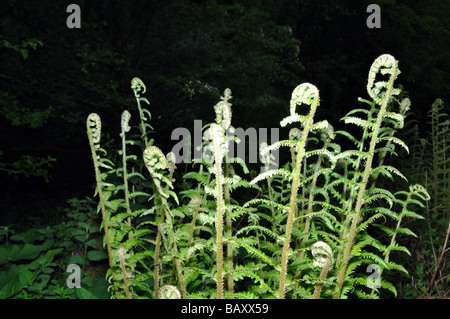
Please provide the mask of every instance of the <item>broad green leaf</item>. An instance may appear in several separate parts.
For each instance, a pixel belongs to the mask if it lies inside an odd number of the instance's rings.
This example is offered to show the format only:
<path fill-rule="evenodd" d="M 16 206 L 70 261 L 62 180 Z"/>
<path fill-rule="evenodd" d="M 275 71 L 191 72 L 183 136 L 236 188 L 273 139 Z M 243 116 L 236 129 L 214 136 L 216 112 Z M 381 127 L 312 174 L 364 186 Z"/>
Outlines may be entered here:
<path fill-rule="evenodd" d="M 94 251 L 89 251 L 87 254 L 89 260 L 93 261 L 97 261 L 105 259 L 109 258 L 108 257 L 107 253 L 103 251 L 93 250 Z"/>
<path fill-rule="evenodd" d="M 98 299 L 95 295 L 88 290 L 82 287 L 78 288 L 76 288 L 76 293 L 78 298 L 81 299 Z"/>

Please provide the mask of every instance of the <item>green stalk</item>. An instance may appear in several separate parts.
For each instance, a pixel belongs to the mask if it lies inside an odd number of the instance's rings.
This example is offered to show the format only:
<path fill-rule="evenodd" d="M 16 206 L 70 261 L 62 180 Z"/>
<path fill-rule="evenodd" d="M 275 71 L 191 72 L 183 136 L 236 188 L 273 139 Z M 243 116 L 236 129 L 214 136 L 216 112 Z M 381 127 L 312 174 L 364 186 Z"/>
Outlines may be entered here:
<path fill-rule="evenodd" d="M 175 255 L 173 256 L 177 273 L 179 285 L 180 286 L 182 298 L 185 298 L 187 294 L 186 286 L 184 278 L 180 261 L 178 257 L 178 250 L 175 235 L 174 233 L 172 220 L 170 216 L 169 207 L 167 202 L 163 196 L 161 196 L 161 201 L 162 201 L 166 217 L 169 222 L 169 226 L 170 235 L 171 235 L 174 247 L 174 251 Z"/>
<path fill-rule="evenodd" d="M 127 171 L 126 156 L 126 143 L 125 132 L 129 132 L 130 128 L 128 124 L 129 120 L 131 116 L 127 110 L 122 113 L 122 130 L 121 134 L 122 142 L 122 159 L 123 173 L 124 189 L 124 193 L 126 208 L 128 215 L 127 221 L 129 226 L 131 227 L 131 210 L 129 198 L 128 177 Z M 132 238 L 132 234 L 131 230 L 128 234 L 128 239 L 131 240 Z"/>
<path fill-rule="evenodd" d="M 293 179 L 289 210 L 286 227 L 285 236 L 282 252 L 280 274 L 280 278 L 278 296 L 279 299 L 284 299 L 285 295 L 286 285 L 287 267 L 289 255 L 289 249 L 292 232 L 293 223 L 298 201 L 297 196 L 300 183 L 300 175 L 303 158 L 305 154 L 305 147 L 309 131 L 313 123 L 313 118 L 318 105 L 319 95 L 317 89 L 316 90 L 310 113 L 307 118 L 304 128 L 302 139 L 300 143 L 295 164 L 295 168 L 293 172 Z M 291 115 L 294 115 L 292 111 L 292 105 L 291 108 Z M 296 101 L 291 101 L 291 103 L 296 103 Z"/>
<path fill-rule="evenodd" d="M 324 283 L 322 280 L 325 279 L 331 267 L 331 259 L 327 259 L 327 260 L 321 272 L 319 277 L 319 281 L 316 285 L 312 298 L 313 299 L 319 299 L 320 297 L 321 291 L 323 287 Z"/>
<path fill-rule="evenodd" d="M 317 283 L 313 294 L 312 299 L 319 299 L 324 282 L 323 280 L 325 279 L 331 267 L 333 258 L 333 253 L 331 247 L 324 242 L 320 241 L 315 243 L 312 247 L 312 253 L 315 260 L 314 263 L 322 267 L 322 270 L 320 274 L 318 283 Z"/>
<path fill-rule="evenodd" d="M 340 297 L 341 290 L 344 282 L 348 264 L 350 259 L 351 250 L 354 244 L 354 239 L 356 235 L 356 230 L 359 223 L 361 211 L 364 201 L 365 192 L 372 168 L 372 164 L 375 152 L 374 153 L 377 142 L 378 135 L 388 102 L 392 94 L 394 81 L 397 73 L 397 61 L 393 58 L 392 72 L 387 87 L 386 93 L 382 101 L 380 110 L 378 114 L 376 122 L 373 128 L 369 151 L 361 182 L 359 184 L 359 190 L 356 203 L 355 210 L 353 214 L 348 241 L 345 246 L 343 258 L 343 263 L 339 271 L 336 290 L 334 297 L 336 299 Z"/>
<path fill-rule="evenodd" d="M 233 268 L 233 249 L 230 240 L 227 244 L 227 256 L 226 260 L 227 262 L 227 266 L 229 273 L 227 277 L 227 288 L 229 293 L 233 293 L 234 289 L 234 283 L 231 272 Z M 228 210 L 225 217 L 226 221 L 226 232 L 227 238 L 232 238 L 232 218 Z M 225 205 L 230 205 L 230 194 L 228 185 L 224 185 L 224 193 Z M 228 165 L 232 165 L 225 162 L 225 176 L 229 177 L 230 169 L 229 171 Z"/>
<path fill-rule="evenodd" d="M 224 207 L 225 205 L 223 195 L 223 191 L 224 177 L 222 171 L 223 154 L 222 147 L 224 141 L 222 127 L 214 123 L 210 127 L 213 146 L 213 151 L 215 159 L 215 164 L 216 186 L 215 191 L 217 208 L 215 225 L 216 229 L 216 237 L 217 253 L 216 262 L 217 266 L 216 283 L 216 293 L 218 299 L 224 299 L 223 285 L 224 287 L 223 279 L 224 275 L 223 266 L 223 227 Z"/>
<path fill-rule="evenodd" d="M 132 299 L 132 295 L 129 288 L 128 278 L 129 274 L 126 269 L 126 267 L 124 257 L 125 250 L 122 246 L 118 251 L 120 267 L 122 271 L 122 275 L 124 284 L 124 288 L 127 299 Z"/>
<path fill-rule="evenodd" d="M 92 154 L 93 161 L 94 165 L 95 175 L 100 203 L 101 210 L 106 243 L 110 269 L 113 282 L 115 282 L 114 277 L 113 257 L 111 245 L 111 241 L 109 235 L 108 222 L 102 184 L 101 174 L 99 168 L 98 156 L 95 149 L 99 147 L 101 128 L 101 121 L 99 116 L 95 113 L 91 113 L 88 117 L 87 122 L 87 133 Z M 114 289 L 116 298 L 119 298 L 118 287 L 114 283 Z M 94 124 L 91 128 L 91 123 Z"/>
<path fill-rule="evenodd" d="M 160 226 L 164 223 L 164 214 L 162 214 L 159 218 L 159 222 L 157 228 L 157 234 L 155 243 L 154 262 L 154 287 L 155 295 L 159 288 L 159 258 L 160 254 L 161 238 Z"/>

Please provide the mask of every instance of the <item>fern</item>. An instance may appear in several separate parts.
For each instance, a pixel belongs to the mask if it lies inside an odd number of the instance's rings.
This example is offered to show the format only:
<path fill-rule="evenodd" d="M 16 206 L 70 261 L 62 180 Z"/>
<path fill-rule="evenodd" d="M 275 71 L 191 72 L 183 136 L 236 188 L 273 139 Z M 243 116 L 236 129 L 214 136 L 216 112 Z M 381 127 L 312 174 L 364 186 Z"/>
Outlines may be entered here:
<path fill-rule="evenodd" d="M 100 170 L 101 165 L 104 161 L 98 153 L 99 150 L 101 150 L 100 144 L 101 136 L 101 120 L 98 114 L 92 112 L 87 119 L 87 133 L 92 154 L 93 161 L 98 193 L 100 201 L 99 203 L 102 215 L 104 231 L 105 235 L 105 239 L 109 260 L 109 270 L 112 274 L 114 271 L 112 243 L 110 238 L 109 233 L 108 217 L 106 207 L 108 198 L 103 195 L 104 185 Z M 118 296 L 118 286 L 114 284 L 114 292 L 117 298 Z"/>
<path fill-rule="evenodd" d="M 363 268 L 368 266 L 376 269 L 406 272 L 404 267 L 392 259 L 393 252 L 411 253 L 397 240 L 401 236 L 416 236 L 405 224 L 405 218 L 423 218 L 415 210 L 430 198 L 424 187 L 414 183 L 408 190 L 386 188 L 384 181 L 408 183 L 407 174 L 389 164 L 390 157 L 418 153 L 417 145 L 410 146 L 397 136 L 399 130 L 410 125 L 405 119 L 409 106 L 408 100 L 397 101 L 401 91 L 393 86 L 399 73 L 396 59 L 389 55 L 382 55 L 374 61 L 369 71 L 367 91 L 372 100 L 358 99 L 365 106 L 350 111 L 341 121 L 354 129 L 336 131 L 328 121 L 314 122 L 314 116 L 320 102 L 318 89 L 310 83 L 299 84 L 292 93 L 289 114 L 280 121 L 280 126 L 292 126 L 287 139 L 260 146 L 264 168 L 249 182 L 237 173 L 249 174 L 249 169 L 241 158 L 228 158 L 228 144 L 241 142 L 233 133 L 230 89 L 226 89 L 219 102 L 214 106 L 215 121 L 204 126 L 203 157 L 194 161 L 194 170 L 184 173 L 180 191 L 175 185 L 175 159 L 172 153 L 165 155 L 149 138 L 151 113 L 143 106 L 150 103 L 143 95 L 146 91 L 145 84 L 138 78 L 132 79 L 132 88 L 136 101 L 139 118 L 137 127 L 131 126 L 131 111 L 123 111 L 121 121 L 120 165 L 100 147 L 101 122 L 98 115 L 89 115 L 87 123 L 89 141 L 93 157 L 99 203 L 110 268 L 106 273 L 116 298 L 287 298 L 347 298 L 352 295 L 362 298 L 378 298 L 381 288 L 396 294 L 396 288 L 384 278 L 374 284 Z M 447 132 L 446 117 L 429 113 L 439 132 L 435 134 L 437 157 L 442 156 L 441 147 L 448 151 L 448 140 L 441 132 Z M 272 170 L 274 157 L 271 152 L 288 148 L 291 160 Z M 445 177 L 448 160 L 437 163 L 433 176 Z M 354 148 L 342 149 L 339 139 L 347 139 Z M 389 75 L 388 81 L 379 81 L 379 75 Z M 247 196 L 241 204 L 242 192 Z M 395 112 L 398 103 L 401 109 Z"/>

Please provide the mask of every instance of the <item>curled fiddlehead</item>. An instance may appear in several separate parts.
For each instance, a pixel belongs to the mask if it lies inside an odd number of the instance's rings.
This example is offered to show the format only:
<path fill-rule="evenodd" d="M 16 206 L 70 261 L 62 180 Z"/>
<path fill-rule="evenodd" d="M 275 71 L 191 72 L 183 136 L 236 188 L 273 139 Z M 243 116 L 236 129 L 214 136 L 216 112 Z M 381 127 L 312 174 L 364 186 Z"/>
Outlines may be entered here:
<path fill-rule="evenodd" d="M 331 261 L 333 257 L 333 253 L 331 247 L 323 241 L 319 241 L 314 244 L 313 245 L 311 250 L 314 260 L 314 266 L 321 267 L 322 269 L 325 265 L 327 261 Z"/>
<path fill-rule="evenodd" d="M 232 93 L 230 89 L 228 88 L 224 90 L 224 95 L 225 96 L 221 97 L 223 101 L 228 102 L 232 97 Z"/>
<path fill-rule="evenodd" d="M 393 82 L 400 73 L 397 67 L 397 62 L 393 56 L 388 54 L 383 54 L 374 61 L 369 71 L 367 89 L 369 96 L 379 105 L 381 105 L 384 99 L 389 86 L 389 82 Z M 377 73 L 379 72 L 383 75 L 390 74 L 390 81 L 379 81 L 375 82 Z M 392 89 L 391 95 L 396 95 L 400 93 L 400 89 Z"/>
<path fill-rule="evenodd" d="M 125 110 L 122 114 L 121 119 L 121 127 L 123 132 L 129 132 L 131 128 L 130 129 L 129 122 L 131 117 L 131 113 L 130 115 L 129 111 Z"/>
<path fill-rule="evenodd" d="M 161 184 L 161 179 L 169 183 L 170 183 L 163 175 L 158 172 L 160 170 L 165 170 L 167 167 L 167 161 L 166 157 L 162 151 L 158 147 L 154 146 L 150 146 L 145 149 L 143 153 L 143 157 L 144 163 L 151 175 L 160 195 L 166 198 L 169 197 L 164 189 Z"/>
<path fill-rule="evenodd" d="M 90 141 L 92 141 L 92 145 L 96 148 L 100 147 L 99 146 L 101 135 L 101 120 L 99 115 L 95 113 L 92 113 L 88 116 L 87 121 L 87 130 Z"/>
<path fill-rule="evenodd" d="M 170 285 L 166 285 L 162 287 L 161 287 L 158 292 L 158 299 L 181 299 L 181 295 L 179 291 L 175 286 Z"/>
<path fill-rule="evenodd" d="M 232 112 L 231 111 L 231 104 L 229 101 L 231 98 L 231 90 L 227 88 L 224 92 L 224 96 L 222 97 L 222 101 L 218 102 L 214 107 L 216 114 L 216 123 L 222 126 L 223 129 L 226 130 L 230 127 L 231 123 Z"/>
<path fill-rule="evenodd" d="M 409 98 L 405 98 L 401 101 L 400 106 L 400 113 L 404 115 L 405 114 L 410 110 L 411 102 Z"/>
<path fill-rule="evenodd" d="M 294 127 L 294 128 L 291 129 L 289 133 L 289 140 L 298 140 L 302 137 L 302 133 L 300 129 Z"/>
<path fill-rule="evenodd" d="M 293 91 L 291 96 L 290 105 L 290 115 L 282 120 L 279 124 L 283 127 L 291 123 L 300 122 L 305 126 L 310 118 L 314 117 L 315 112 L 319 103 L 319 92 L 316 86 L 312 84 L 308 83 L 303 83 L 296 87 Z M 310 111 L 306 116 L 298 114 L 297 111 L 297 106 L 301 104 L 305 104 L 310 106 Z M 310 127 L 312 124 L 312 120 L 309 125 Z M 310 128 L 308 126 L 308 131 Z"/>
<path fill-rule="evenodd" d="M 166 169 L 167 167 L 167 160 L 164 154 L 158 147 L 154 146 L 150 146 L 145 149 L 143 154 L 144 162 L 147 168 L 150 172 L 154 172 L 158 169 Z"/>
<path fill-rule="evenodd" d="M 297 105 L 304 104 L 310 105 L 311 109 L 317 100 L 318 103 L 318 99 L 319 93 L 317 87 L 309 83 L 303 83 L 295 88 L 292 94 L 290 104 L 290 112 L 291 116 L 297 114 L 296 109 Z"/>
<path fill-rule="evenodd" d="M 131 87 L 134 92 L 135 96 L 138 97 L 140 96 L 140 92 L 142 91 L 142 94 L 146 92 L 146 87 L 142 80 L 139 78 L 136 77 L 131 80 Z"/>
<path fill-rule="evenodd" d="M 146 86 L 140 78 L 134 77 L 131 82 L 131 87 L 134 93 L 136 99 L 139 112 L 140 120 L 141 131 L 144 142 L 146 147 L 150 145 L 147 137 L 146 128 L 153 128 L 148 124 L 144 122 L 148 119 L 147 118 L 144 113 L 146 113 L 149 118 L 151 118 L 151 113 L 145 108 L 141 107 L 141 101 L 147 104 L 151 103 L 145 98 L 139 95 L 146 92 Z"/>

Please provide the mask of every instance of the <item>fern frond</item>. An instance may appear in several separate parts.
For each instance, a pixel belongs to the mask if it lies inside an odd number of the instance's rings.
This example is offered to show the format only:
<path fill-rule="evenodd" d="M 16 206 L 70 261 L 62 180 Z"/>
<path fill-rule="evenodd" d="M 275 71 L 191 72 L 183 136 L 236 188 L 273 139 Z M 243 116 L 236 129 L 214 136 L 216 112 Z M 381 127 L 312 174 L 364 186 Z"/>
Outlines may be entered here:
<path fill-rule="evenodd" d="M 401 140 L 398 138 L 391 136 L 388 136 L 384 137 L 380 137 L 377 139 L 377 143 L 384 141 L 388 141 L 388 142 L 396 144 L 400 146 L 404 149 L 405 149 L 407 153 L 409 153 L 409 149 L 407 145 Z"/>
<path fill-rule="evenodd" d="M 364 129 L 374 130 L 374 124 L 366 120 L 361 119 L 356 117 L 346 117 L 343 121 L 347 124 L 354 124 L 363 128 Z"/>
<path fill-rule="evenodd" d="M 236 236 L 238 236 L 243 233 L 245 232 L 247 234 L 251 231 L 258 231 L 264 233 L 272 238 L 276 239 L 280 237 L 276 234 L 276 233 L 269 229 L 265 227 L 257 225 L 251 225 L 243 228 L 236 232 Z"/>
<path fill-rule="evenodd" d="M 247 251 L 250 255 L 255 257 L 266 263 L 266 264 L 270 265 L 275 268 L 277 267 L 276 263 L 268 256 L 263 252 L 249 244 L 248 241 L 243 238 L 236 238 L 236 242 Z"/>
<path fill-rule="evenodd" d="M 399 245 L 400 244 L 393 242 L 388 248 L 387 246 L 386 252 L 389 252 L 393 250 L 399 251 L 403 251 L 404 252 L 410 256 L 411 256 L 411 252 L 409 251 L 407 247 Z"/>
<path fill-rule="evenodd" d="M 407 182 L 408 181 L 406 177 L 397 169 L 391 166 L 385 165 L 381 165 L 383 166 L 379 166 L 372 170 L 370 174 L 371 176 L 375 176 L 379 174 L 381 174 L 393 180 L 391 173 L 393 173 L 401 178 Z"/>
<path fill-rule="evenodd" d="M 397 233 L 402 234 L 403 234 L 415 237 L 417 238 L 418 236 L 412 231 L 408 228 L 400 227 L 397 229 Z"/>
<path fill-rule="evenodd" d="M 398 270 L 403 272 L 408 275 L 409 275 L 408 271 L 404 268 L 404 266 L 398 264 L 392 261 L 388 261 L 387 264 L 388 268 L 386 269 L 393 270 Z"/>
<path fill-rule="evenodd" d="M 389 118 L 394 120 L 396 123 L 396 125 L 395 126 L 400 129 L 403 128 L 404 124 L 404 117 L 402 114 L 391 112 L 386 112 L 385 114 L 385 118 Z"/>
<path fill-rule="evenodd" d="M 291 173 L 288 171 L 282 168 L 275 170 L 271 170 L 261 173 L 249 183 L 251 184 L 255 184 L 264 179 L 272 178 L 272 177 L 277 175 L 280 176 L 284 177 L 285 179 L 290 180 L 292 179 Z"/>

